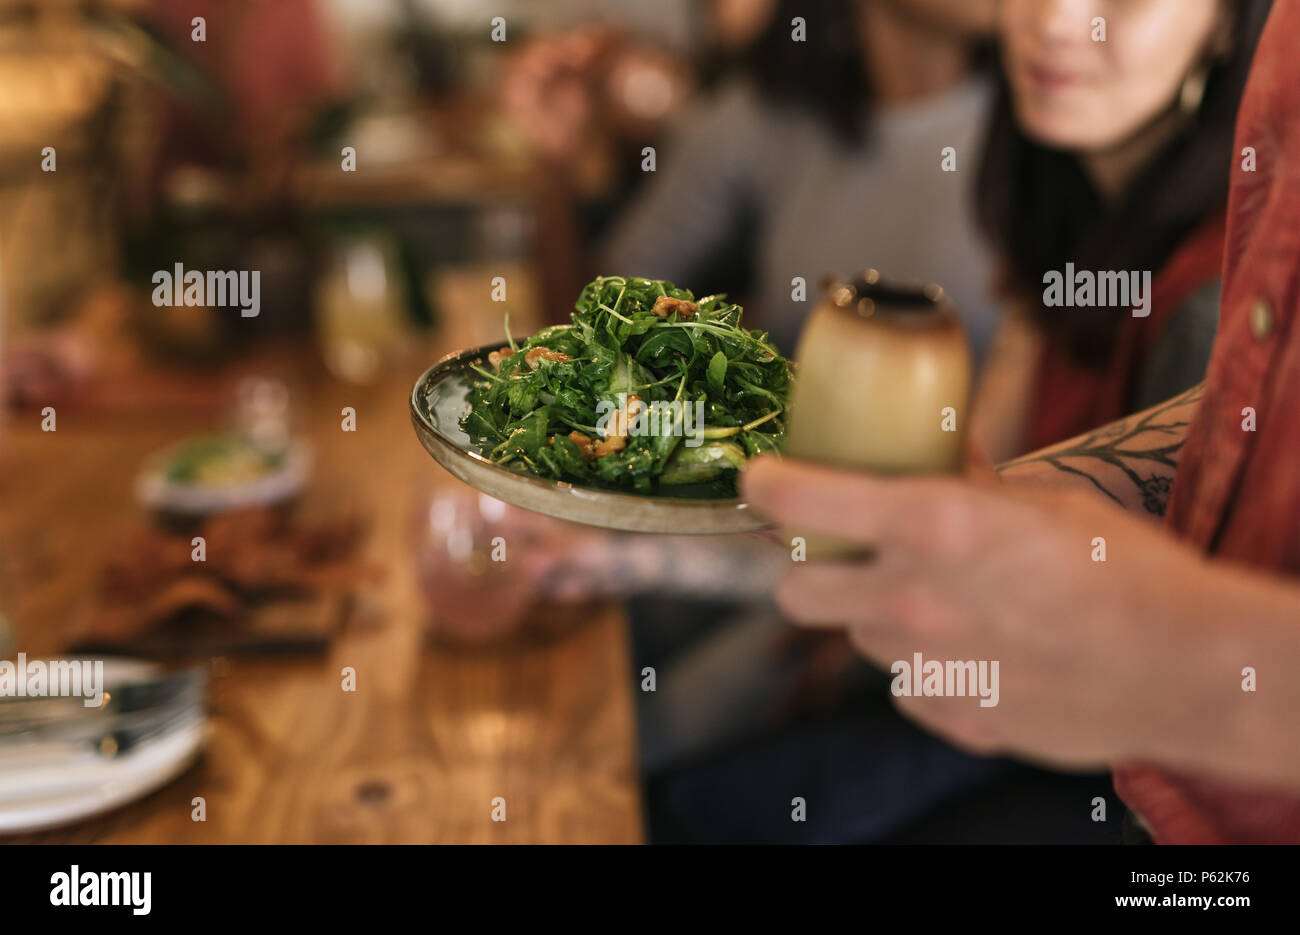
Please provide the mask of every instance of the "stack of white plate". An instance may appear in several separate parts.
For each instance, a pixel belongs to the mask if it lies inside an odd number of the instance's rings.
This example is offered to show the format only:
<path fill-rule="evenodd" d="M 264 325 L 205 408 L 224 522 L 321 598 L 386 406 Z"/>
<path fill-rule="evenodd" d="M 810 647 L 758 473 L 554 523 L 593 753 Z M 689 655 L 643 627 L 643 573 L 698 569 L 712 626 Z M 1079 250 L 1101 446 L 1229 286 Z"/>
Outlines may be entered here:
<path fill-rule="evenodd" d="M 0 833 L 29 831 L 76 821 L 109 810 L 149 794 L 182 773 L 199 753 L 207 730 L 203 705 L 206 679 L 201 670 L 169 675 L 150 663 L 133 660 L 103 660 L 104 701 L 101 706 L 87 709 L 79 698 L 28 698 L 0 697 Z"/>

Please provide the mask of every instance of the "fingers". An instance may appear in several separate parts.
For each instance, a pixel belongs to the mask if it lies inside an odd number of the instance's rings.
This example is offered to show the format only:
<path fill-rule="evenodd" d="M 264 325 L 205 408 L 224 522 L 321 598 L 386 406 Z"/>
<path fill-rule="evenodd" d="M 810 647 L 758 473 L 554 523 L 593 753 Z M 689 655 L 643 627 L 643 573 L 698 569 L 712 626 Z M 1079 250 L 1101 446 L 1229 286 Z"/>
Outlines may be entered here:
<path fill-rule="evenodd" d="M 795 565 L 776 587 L 775 595 L 780 608 L 792 622 L 814 629 L 847 628 L 852 645 L 864 656 L 887 669 L 892 661 L 941 645 L 953 650 L 955 641 L 970 640 L 969 610 L 953 599 L 933 573 L 920 572 L 909 559 L 896 555 L 868 563 L 818 562 Z"/>
<path fill-rule="evenodd" d="M 933 698 L 910 696 L 894 698 L 895 707 L 905 716 L 931 733 L 939 736 L 965 752 L 979 756 L 992 756 L 1009 752 L 1000 731 L 996 709 L 982 708 L 971 704 L 971 698 Z"/>
<path fill-rule="evenodd" d="M 894 663 L 899 660 L 911 660 L 914 652 L 919 651 L 916 641 L 901 628 L 890 624 L 858 624 L 848 628 L 847 633 L 851 646 L 856 653 L 883 671 L 890 672 Z"/>
<path fill-rule="evenodd" d="M 742 493 L 753 508 L 794 534 L 827 536 L 853 544 L 875 546 L 885 550 L 895 546 L 928 553 L 969 546 L 977 526 L 973 512 L 981 503 L 974 489 L 954 479 L 938 477 L 882 478 L 787 459 L 759 458 L 749 465 L 741 480 Z"/>
<path fill-rule="evenodd" d="M 993 464 L 978 441 L 973 436 L 968 436 L 965 447 L 965 453 L 963 469 L 963 476 L 969 481 L 976 484 L 987 486 L 1001 484 L 1001 479 Z"/>
<path fill-rule="evenodd" d="M 906 560 L 895 557 L 868 562 L 817 562 L 795 565 L 776 587 L 775 596 L 783 612 L 794 622 L 810 628 L 854 627 L 862 631 L 856 638 L 862 641 L 880 637 L 882 648 L 887 648 L 889 634 L 899 634 L 912 642 L 929 639 L 953 628 L 955 615 L 947 599 L 927 576 L 917 574 Z"/>
<path fill-rule="evenodd" d="M 888 573 L 865 563 L 816 562 L 794 565 L 775 588 L 776 599 L 783 612 L 794 622 L 813 628 L 835 628 L 869 620 L 874 612 L 881 613 L 878 602 L 885 585 L 879 580 Z"/>

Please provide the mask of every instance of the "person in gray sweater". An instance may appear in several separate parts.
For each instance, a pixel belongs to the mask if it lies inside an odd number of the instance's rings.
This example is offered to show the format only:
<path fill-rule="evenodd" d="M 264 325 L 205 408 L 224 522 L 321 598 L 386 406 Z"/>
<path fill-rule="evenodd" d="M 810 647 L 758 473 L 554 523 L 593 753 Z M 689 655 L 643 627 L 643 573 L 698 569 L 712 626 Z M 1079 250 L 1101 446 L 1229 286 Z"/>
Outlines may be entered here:
<path fill-rule="evenodd" d="M 868 0 L 858 3 L 778 5 L 766 35 L 755 44 L 745 66 L 686 111 L 666 145 L 654 177 L 642 186 L 603 244 L 600 267 L 604 270 L 671 280 L 701 293 L 716 291 L 720 259 L 745 250 L 750 281 L 745 300 L 747 325 L 768 331 L 779 348 L 790 354 L 807 311 L 816 303 L 822 277 L 876 268 L 892 280 L 939 281 L 961 310 L 977 359 L 982 360 L 997 325 L 998 308 L 989 288 L 992 257 L 974 219 L 974 190 L 983 131 L 993 99 L 992 81 L 975 67 L 979 41 L 991 27 L 993 3 L 949 0 Z M 808 41 L 800 43 L 791 38 L 790 11 L 805 13 Z"/>

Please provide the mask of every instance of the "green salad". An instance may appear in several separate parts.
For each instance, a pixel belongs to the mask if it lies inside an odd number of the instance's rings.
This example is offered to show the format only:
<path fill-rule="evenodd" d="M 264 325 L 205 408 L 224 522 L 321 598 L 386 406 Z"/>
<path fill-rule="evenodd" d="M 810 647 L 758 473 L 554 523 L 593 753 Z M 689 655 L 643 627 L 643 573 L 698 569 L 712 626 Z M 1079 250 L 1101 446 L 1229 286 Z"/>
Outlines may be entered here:
<path fill-rule="evenodd" d="M 248 483 L 269 475 L 282 467 L 285 459 L 284 451 L 263 451 L 248 440 L 235 435 L 215 435 L 196 438 L 181 445 L 167 460 L 163 469 L 167 480 L 178 483 L 211 486 L 224 486 Z"/>
<path fill-rule="evenodd" d="M 667 281 L 607 275 L 587 284 L 576 303 L 571 324 L 548 327 L 519 344 L 507 333 L 508 344 L 474 366 L 468 411 L 459 424 L 485 457 L 512 470 L 545 478 L 645 493 L 671 487 L 673 493 L 734 494 L 736 473 L 750 456 L 780 450 L 784 435 L 784 416 L 792 378 L 790 366 L 762 334 L 741 327 L 742 308 L 718 294 L 699 298 Z"/>

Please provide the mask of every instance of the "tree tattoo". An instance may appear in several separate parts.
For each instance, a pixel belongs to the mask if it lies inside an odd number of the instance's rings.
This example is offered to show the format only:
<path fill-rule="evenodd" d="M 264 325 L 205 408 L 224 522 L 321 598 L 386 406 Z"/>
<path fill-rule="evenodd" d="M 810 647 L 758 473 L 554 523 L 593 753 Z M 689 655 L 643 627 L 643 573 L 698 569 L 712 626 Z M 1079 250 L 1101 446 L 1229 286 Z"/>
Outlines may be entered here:
<path fill-rule="evenodd" d="M 998 470 L 1004 472 L 1029 465 L 1038 464 L 1085 479 L 1096 489 L 1122 506 L 1139 501 L 1148 513 L 1161 517 L 1167 511 L 1179 458 L 1195 408 L 1201 398 L 1204 384 L 1199 384 L 1184 393 L 1153 408 L 1107 425 L 1059 445 L 1001 465 Z"/>

